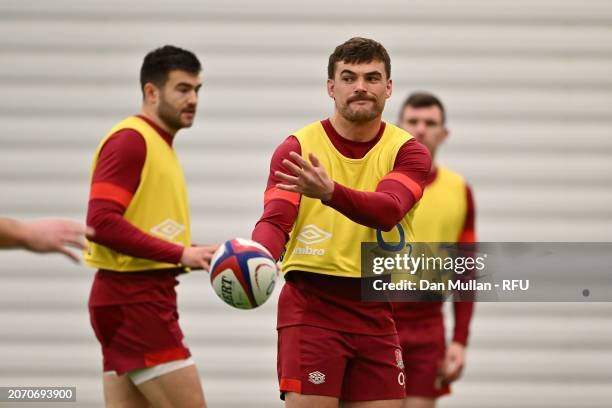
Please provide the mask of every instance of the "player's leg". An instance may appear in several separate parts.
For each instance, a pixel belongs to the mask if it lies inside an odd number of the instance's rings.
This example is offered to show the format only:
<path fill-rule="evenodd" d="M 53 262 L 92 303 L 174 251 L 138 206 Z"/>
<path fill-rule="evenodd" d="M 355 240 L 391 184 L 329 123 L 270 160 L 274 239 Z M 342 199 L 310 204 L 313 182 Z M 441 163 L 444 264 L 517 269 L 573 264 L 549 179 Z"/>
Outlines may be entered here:
<path fill-rule="evenodd" d="M 94 330 L 101 343 L 104 357 L 104 369 L 108 371 L 113 370 L 125 375 L 119 376 L 121 382 L 112 381 L 112 378 L 105 382 L 105 393 L 111 396 L 115 392 L 128 397 L 135 390 L 148 401 L 150 407 L 167 406 L 204 407 L 204 398 L 198 373 L 187 349 L 182 342 L 183 335 L 178 322 L 178 315 L 175 304 L 160 302 L 144 302 L 134 304 L 97 307 L 90 308 Z M 128 378 L 132 385 L 130 389 L 127 385 Z M 180 391 L 184 395 L 175 395 Z M 108 381 L 109 392 L 106 391 Z"/>
<path fill-rule="evenodd" d="M 285 408 L 337 408 L 341 393 L 345 369 L 347 362 L 353 355 L 354 349 L 344 334 L 336 331 L 310 326 L 293 326 L 278 329 L 278 364 L 279 386 L 281 393 L 285 398 Z"/>
<path fill-rule="evenodd" d="M 399 333 L 403 354 L 404 363 L 406 368 L 406 397 L 401 408 L 435 408 L 437 398 L 450 392 L 449 386 L 442 382 L 441 371 L 445 350 L 444 328 L 443 320 L 439 318 L 421 322 L 412 322 L 405 324 L 398 324 Z"/>
<path fill-rule="evenodd" d="M 338 408 L 339 404 L 339 399 L 334 397 L 311 395 L 307 395 L 291 392 L 285 394 L 285 408 Z"/>
<path fill-rule="evenodd" d="M 119 376 L 112 372 L 103 373 L 103 382 L 105 406 L 108 408 L 146 408 L 150 406 L 145 398 L 131 381 L 128 375 Z"/>
<path fill-rule="evenodd" d="M 382 336 L 360 335 L 354 334 L 355 342 L 359 345 L 356 356 L 347 367 L 342 391 L 341 408 L 401 408 L 405 393 L 405 376 L 401 350 L 399 344 L 399 339 L 397 335 Z"/>
<path fill-rule="evenodd" d="M 386 400 L 370 401 L 348 402 L 344 402 L 341 404 L 341 408 L 402 408 L 402 399 L 397 399 L 395 400 Z"/>
<path fill-rule="evenodd" d="M 170 408 L 174 407 L 189 408 L 206 408 L 203 390 L 201 384 L 199 374 L 195 365 L 191 361 L 191 364 L 163 374 L 155 377 L 157 366 L 143 370 L 138 370 L 137 376 L 130 372 L 131 379 L 137 384 L 138 389 L 146 398 L 150 403 L 151 407 L 158 408 Z M 178 362 L 172 362 L 161 366 L 168 366 L 174 364 L 178 364 Z M 148 379 L 149 376 L 154 376 L 154 378 Z"/>
<path fill-rule="evenodd" d="M 402 408 L 435 408 L 436 403 L 436 399 L 432 398 L 421 397 L 417 397 L 411 396 L 413 397 L 406 397 L 403 403 Z"/>

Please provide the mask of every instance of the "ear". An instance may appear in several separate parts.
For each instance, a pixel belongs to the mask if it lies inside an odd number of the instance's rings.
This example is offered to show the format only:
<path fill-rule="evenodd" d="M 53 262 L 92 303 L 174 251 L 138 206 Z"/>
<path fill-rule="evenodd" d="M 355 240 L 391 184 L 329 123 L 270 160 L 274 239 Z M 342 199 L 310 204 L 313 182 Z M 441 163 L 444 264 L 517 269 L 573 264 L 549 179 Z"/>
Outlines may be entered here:
<path fill-rule="evenodd" d="M 159 92 L 157 88 L 153 83 L 149 82 L 147 82 L 144 86 L 144 101 L 147 103 L 156 104 L 158 99 L 159 93 Z"/>
<path fill-rule="evenodd" d="M 328 79 L 327 82 L 327 89 L 328 95 L 332 98 L 334 98 L 334 86 L 335 84 L 333 79 Z"/>
<path fill-rule="evenodd" d="M 391 97 L 392 93 L 392 86 L 393 84 L 391 79 L 389 79 L 388 81 L 387 79 L 386 92 L 386 97 L 387 99 Z"/>
<path fill-rule="evenodd" d="M 449 135 L 450 135 L 450 131 L 444 125 L 443 130 L 441 136 L 440 143 L 445 142 Z"/>

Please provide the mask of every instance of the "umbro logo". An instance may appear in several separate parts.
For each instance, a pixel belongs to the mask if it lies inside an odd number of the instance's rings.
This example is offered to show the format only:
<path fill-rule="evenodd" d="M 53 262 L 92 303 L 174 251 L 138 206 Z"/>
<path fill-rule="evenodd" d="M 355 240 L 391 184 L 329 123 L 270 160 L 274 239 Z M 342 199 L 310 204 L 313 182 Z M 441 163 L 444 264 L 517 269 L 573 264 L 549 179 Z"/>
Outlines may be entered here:
<path fill-rule="evenodd" d="M 312 224 L 310 224 L 303 227 L 296 239 L 304 244 L 309 245 L 319 243 L 324 241 L 330 238 L 333 235 L 325 231 Z"/>
<path fill-rule="evenodd" d="M 317 385 L 321 384 L 325 382 L 325 374 L 322 373 L 318 371 L 314 371 L 314 372 L 309 373 L 309 382 L 310 382 Z"/>
<path fill-rule="evenodd" d="M 156 235 L 164 238 L 171 241 L 186 229 L 184 226 L 170 219 L 167 219 L 151 229 L 150 232 Z"/>

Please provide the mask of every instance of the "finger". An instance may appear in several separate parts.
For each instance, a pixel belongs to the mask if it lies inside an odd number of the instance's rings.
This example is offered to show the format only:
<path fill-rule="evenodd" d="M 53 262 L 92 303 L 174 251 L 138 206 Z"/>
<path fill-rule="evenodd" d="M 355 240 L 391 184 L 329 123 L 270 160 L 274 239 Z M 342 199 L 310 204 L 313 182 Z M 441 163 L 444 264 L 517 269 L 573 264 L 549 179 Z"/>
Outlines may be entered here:
<path fill-rule="evenodd" d="M 295 152 L 291 152 L 290 155 L 293 160 L 304 170 L 307 170 L 312 169 L 312 165 L 300 155 Z"/>
<path fill-rule="evenodd" d="M 85 236 L 87 237 L 91 237 L 95 236 L 95 232 L 94 228 L 90 227 L 87 227 L 85 231 Z"/>
<path fill-rule="evenodd" d="M 81 239 L 67 239 L 63 241 L 63 244 L 74 248 L 81 249 L 85 249 L 85 242 Z"/>
<path fill-rule="evenodd" d="M 283 181 L 294 184 L 297 184 L 298 180 L 298 177 L 292 176 L 282 172 L 278 171 L 276 171 L 275 174 L 276 177 Z"/>
<path fill-rule="evenodd" d="M 63 221 L 62 229 L 68 232 L 79 234 L 84 236 L 87 232 L 88 227 L 87 226 L 75 221 L 70 220 L 67 220 Z"/>
<path fill-rule="evenodd" d="M 73 232 L 69 234 L 66 234 L 61 238 L 63 243 L 64 243 L 77 248 L 83 249 L 86 241 L 84 236 L 80 233 L 76 232 Z"/>
<path fill-rule="evenodd" d="M 316 167 L 320 167 L 321 165 L 321 164 L 317 157 L 312 153 L 309 154 L 309 159 L 313 166 Z"/>
<path fill-rule="evenodd" d="M 65 255 L 76 263 L 80 263 L 80 258 L 72 251 L 65 247 L 62 246 L 58 248 L 58 250 L 59 252 Z"/>
<path fill-rule="evenodd" d="M 446 381 L 449 382 L 455 381 L 458 377 L 460 372 L 460 366 L 456 364 L 452 364 L 452 365 L 448 367 L 444 376 Z"/>
<path fill-rule="evenodd" d="M 294 175 L 299 176 L 303 171 L 303 169 L 292 162 L 290 160 L 284 159 L 282 163 L 284 167 L 291 171 Z"/>
<path fill-rule="evenodd" d="M 287 191 L 300 193 L 301 195 L 301 189 L 299 189 L 299 187 L 295 185 L 277 184 L 275 186 L 281 190 Z"/>

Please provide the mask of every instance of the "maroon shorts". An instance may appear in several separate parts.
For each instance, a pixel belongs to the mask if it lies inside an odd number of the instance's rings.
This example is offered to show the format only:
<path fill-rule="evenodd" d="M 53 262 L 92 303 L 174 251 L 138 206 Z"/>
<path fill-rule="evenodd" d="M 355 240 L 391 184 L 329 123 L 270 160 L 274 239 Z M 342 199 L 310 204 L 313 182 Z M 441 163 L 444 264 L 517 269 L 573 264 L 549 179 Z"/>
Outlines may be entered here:
<path fill-rule="evenodd" d="M 90 320 L 96 336 L 102 347 L 104 371 L 116 371 L 119 375 L 135 369 L 150 367 L 163 363 L 184 359 L 190 357 L 190 352 L 183 343 L 183 335 L 178 323 L 178 315 L 176 306 L 165 302 L 143 302 L 134 304 L 89 306 Z"/>
<path fill-rule="evenodd" d="M 335 397 L 348 401 L 363 401 L 401 399 L 405 397 L 403 364 L 397 335 L 378 336 L 348 333 L 304 325 L 282 327 L 278 331 L 278 373 L 281 393 L 294 392 L 303 394 Z"/>
<path fill-rule="evenodd" d="M 442 317 L 421 321 L 396 323 L 403 353 L 406 375 L 406 396 L 434 398 L 450 393 L 450 388 L 448 384 L 443 383 L 440 373 L 445 356 L 446 347 L 444 333 L 444 326 Z"/>

